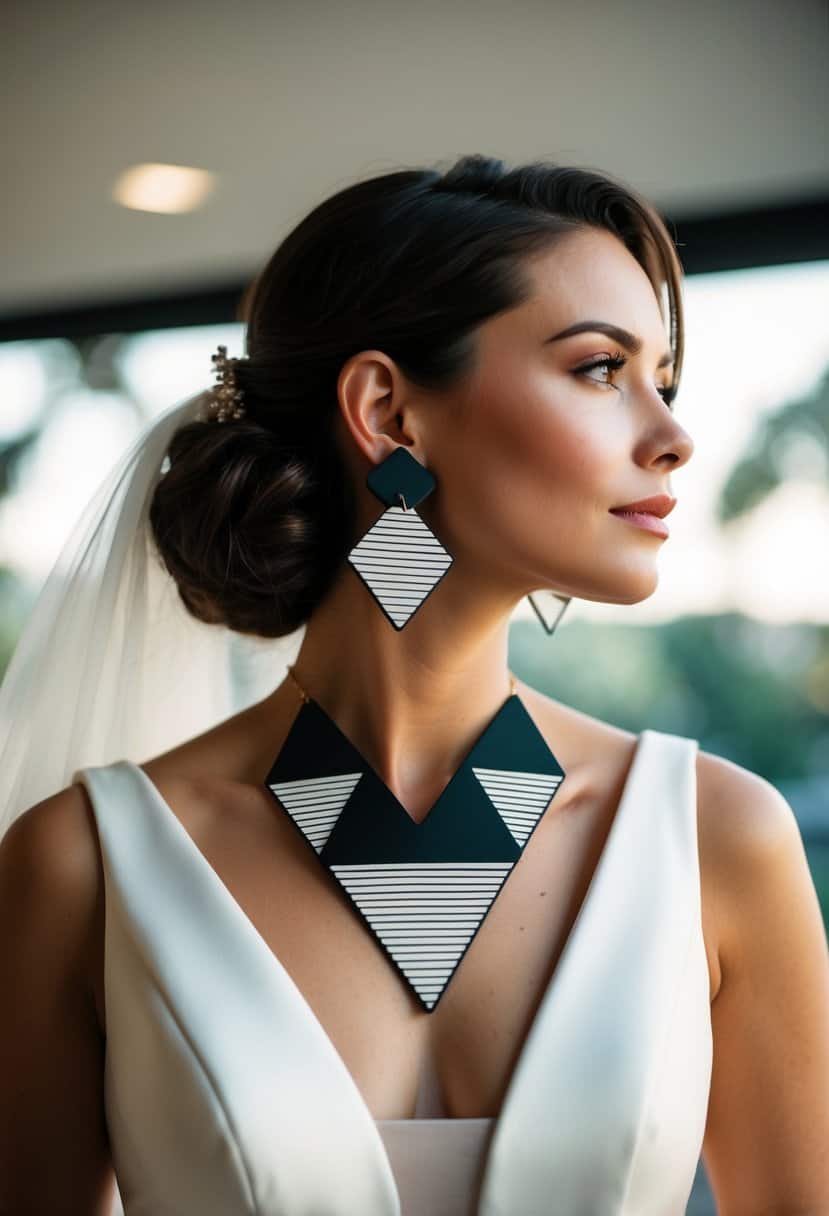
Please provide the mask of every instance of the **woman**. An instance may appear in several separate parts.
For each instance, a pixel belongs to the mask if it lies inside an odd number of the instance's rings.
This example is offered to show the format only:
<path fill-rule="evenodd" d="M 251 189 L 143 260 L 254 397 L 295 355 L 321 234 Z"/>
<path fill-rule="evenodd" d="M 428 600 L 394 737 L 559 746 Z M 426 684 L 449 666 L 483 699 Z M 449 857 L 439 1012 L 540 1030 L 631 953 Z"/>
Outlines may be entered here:
<path fill-rule="evenodd" d="M 829 1212 L 829 970 L 819 909 L 792 811 L 773 785 L 684 738 L 646 729 L 639 737 L 582 714 L 516 680 L 507 669 L 508 620 L 523 595 L 571 597 L 633 605 L 653 593 L 675 472 L 690 460 L 694 444 L 673 413 L 683 351 L 679 261 L 661 218 L 637 193 L 601 173 L 540 163 L 507 171 L 499 161 L 470 155 L 445 172 L 411 169 L 361 182 L 322 202 L 279 246 L 245 300 L 246 359 L 215 357 L 222 385 L 179 407 L 146 433 L 130 483 L 108 483 L 102 517 L 73 537 L 69 584 L 52 590 L 4 683 L 6 717 L 17 708 L 5 754 L 13 825 L 0 846 L 3 981 L 1 1122 L 0 1211 L 108 1213 L 115 1166 L 126 1213 L 336 1214 L 675 1213 L 684 1210 L 701 1150 L 721 1211 Z M 241 638 L 254 645 L 247 695 L 225 677 Z M 261 640 L 297 641 L 287 672 Z M 159 574 L 187 613 L 146 593 Z"/>

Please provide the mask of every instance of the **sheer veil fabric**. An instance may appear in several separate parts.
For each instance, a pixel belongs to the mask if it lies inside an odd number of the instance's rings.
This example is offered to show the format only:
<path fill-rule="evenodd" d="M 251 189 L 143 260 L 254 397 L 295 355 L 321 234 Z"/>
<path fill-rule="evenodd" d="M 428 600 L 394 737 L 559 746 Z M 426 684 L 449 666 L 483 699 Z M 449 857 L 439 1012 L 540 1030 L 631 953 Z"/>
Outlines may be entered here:
<path fill-rule="evenodd" d="M 206 389 L 169 408 L 145 427 L 99 486 L 75 524 L 41 590 L 0 685 L 0 838 L 25 809 L 68 785 L 77 769 L 127 759 L 138 763 L 189 738 L 247 707 L 275 688 L 298 653 L 305 627 L 277 640 L 244 637 L 224 627 L 203 625 L 188 614 L 150 539 L 148 509 L 173 434 L 181 425 L 201 415 Z"/>

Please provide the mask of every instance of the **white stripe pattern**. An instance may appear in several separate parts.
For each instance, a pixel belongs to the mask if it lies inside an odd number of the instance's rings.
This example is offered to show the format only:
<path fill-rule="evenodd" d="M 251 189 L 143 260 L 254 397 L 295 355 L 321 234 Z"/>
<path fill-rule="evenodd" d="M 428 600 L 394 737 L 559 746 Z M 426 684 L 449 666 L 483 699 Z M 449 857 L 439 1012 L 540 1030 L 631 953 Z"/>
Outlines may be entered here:
<path fill-rule="evenodd" d="M 387 863 L 332 865 L 331 870 L 348 893 L 427 1008 L 433 1007 L 449 980 L 466 948 L 492 904 L 515 861 L 499 862 Z"/>
<path fill-rule="evenodd" d="M 472 766 L 475 775 L 499 813 L 516 842 L 523 847 L 562 779 L 561 775 L 543 774 Z"/>
<path fill-rule="evenodd" d="M 348 554 L 348 560 L 361 575 L 397 627 L 402 627 L 450 566 L 453 559 L 414 509 L 406 510 L 399 506 L 390 506 Z"/>
<path fill-rule="evenodd" d="M 362 771 L 325 777 L 269 783 L 270 788 L 279 798 L 293 819 L 319 854 L 325 845 L 338 818 L 361 777 Z"/>

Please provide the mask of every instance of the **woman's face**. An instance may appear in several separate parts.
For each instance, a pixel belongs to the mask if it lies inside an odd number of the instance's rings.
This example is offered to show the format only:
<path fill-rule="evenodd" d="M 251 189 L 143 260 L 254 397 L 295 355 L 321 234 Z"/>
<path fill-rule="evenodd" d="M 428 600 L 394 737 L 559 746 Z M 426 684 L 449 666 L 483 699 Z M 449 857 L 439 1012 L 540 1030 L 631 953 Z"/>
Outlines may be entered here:
<path fill-rule="evenodd" d="M 416 453 L 437 477 L 437 491 L 417 508 L 456 559 L 458 574 L 491 585 L 494 576 L 515 599 L 543 586 L 577 598 L 630 604 L 651 596 L 657 584 L 657 555 L 667 540 L 610 513 L 612 508 L 658 494 L 678 495 L 670 475 L 689 460 L 695 445 L 659 393 L 672 384 L 672 366 L 660 366 L 670 346 L 654 291 L 644 270 L 618 239 L 602 229 L 570 234 L 551 252 L 536 256 L 528 265 L 537 290 L 529 301 L 492 319 L 479 327 L 479 361 L 462 388 L 420 410 Z M 594 331 L 551 342 L 559 332 L 587 319 L 615 324 L 641 339 L 641 351 L 633 355 L 614 339 Z M 585 368 L 589 363 L 619 354 L 628 358 L 623 368 Z"/>

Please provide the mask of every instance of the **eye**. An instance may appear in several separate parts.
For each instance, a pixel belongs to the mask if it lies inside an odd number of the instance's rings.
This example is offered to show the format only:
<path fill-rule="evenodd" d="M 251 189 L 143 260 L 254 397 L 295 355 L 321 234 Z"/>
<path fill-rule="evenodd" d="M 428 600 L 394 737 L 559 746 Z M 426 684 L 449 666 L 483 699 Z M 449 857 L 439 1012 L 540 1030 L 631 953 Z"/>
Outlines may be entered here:
<path fill-rule="evenodd" d="M 617 351 L 613 355 L 603 357 L 576 369 L 576 374 L 584 375 L 593 370 L 599 368 L 605 369 L 609 373 L 620 370 L 629 361 L 627 356 Z M 672 385 L 658 387 L 658 392 L 667 406 L 672 409 L 672 404 L 676 396 L 676 388 Z M 604 383 L 614 387 L 610 381 L 604 381 Z M 587 378 L 593 380 L 589 375 Z"/>

